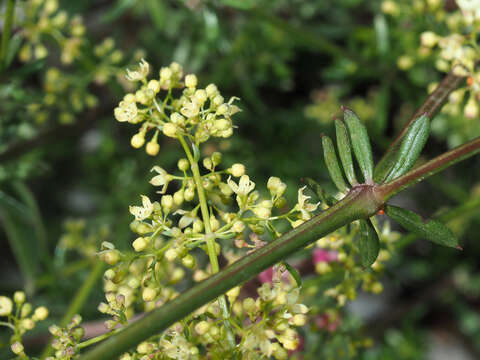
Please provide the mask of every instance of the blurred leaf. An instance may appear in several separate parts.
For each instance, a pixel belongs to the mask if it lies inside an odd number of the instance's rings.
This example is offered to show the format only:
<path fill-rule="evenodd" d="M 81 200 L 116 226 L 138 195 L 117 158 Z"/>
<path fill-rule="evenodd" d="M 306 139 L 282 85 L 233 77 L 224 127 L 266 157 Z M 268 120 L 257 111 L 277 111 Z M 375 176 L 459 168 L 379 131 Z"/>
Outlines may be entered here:
<path fill-rule="evenodd" d="M 368 182 L 372 180 L 373 166 L 373 160 L 371 146 L 366 127 L 365 126 L 354 112 L 344 107 L 344 119 L 347 125 L 355 155 L 357 159 L 360 168 L 364 177 L 364 180 Z"/>
<path fill-rule="evenodd" d="M 254 7 L 256 2 L 255 0 L 221 0 L 221 3 L 224 5 L 239 9 L 245 10 L 250 9 Z"/>
<path fill-rule="evenodd" d="M 45 63 L 45 59 L 38 59 L 40 60 L 35 60 L 24 65 L 18 69 L 14 71 L 10 71 L 9 73 L 9 77 L 14 78 L 16 77 L 23 78 L 27 77 L 34 73 L 38 72 L 44 67 Z"/>
<path fill-rule="evenodd" d="M 157 29 L 162 30 L 165 25 L 166 21 L 165 22 L 166 13 L 164 5 L 162 1 L 154 0 L 145 0 L 145 4 L 148 10 L 148 14 L 149 14 L 151 18 L 153 23 Z"/>
<path fill-rule="evenodd" d="M 398 151 L 398 157 L 396 161 L 383 182 L 388 182 L 401 176 L 412 168 L 417 160 L 429 136 L 430 124 L 430 120 L 426 115 L 422 115 L 413 122 L 406 133 L 403 139 L 400 147 Z"/>
<path fill-rule="evenodd" d="M 322 136 L 322 144 L 324 152 L 324 156 L 325 162 L 331 178 L 339 190 L 344 193 L 348 192 L 348 188 L 344 180 L 342 172 L 340 168 L 338 160 L 336 155 L 334 146 L 332 140 L 327 136 Z"/>
<path fill-rule="evenodd" d="M 395 206 L 387 205 L 385 209 L 386 214 L 407 230 L 412 232 L 421 237 L 437 244 L 455 248 L 459 248 L 458 240 L 451 230 L 442 223 L 436 220 L 424 221 L 421 216 L 411 211 L 401 208 Z"/>
<path fill-rule="evenodd" d="M 330 206 L 336 203 L 337 201 L 334 197 L 328 194 L 321 186 L 321 185 L 311 178 L 307 177 L 303 179 L 303 180 L 310 189 L 311 190 L 316 194 L 321 202 L 325 203 Z"/>
<path fill-rule="evenodd" d="M 28 207 L 30 211 L 31 215 L 32 225 L 42 251 L 42 255 L 45 260 L 45 264 L 49 265 L 53 264 L 52 263 L 49 258 L 48 245 L 47 240 L 47 236 L 45 226 L 43 221 L 41 215 L 37 202 L 31 190 L 22 182 L 17 182 L 13 185 L 15 189 L 23 201 Z"/>
<path fill-rule="evenodd" d="M 5 65 L 7 68 L 11 64 L 21 45 L 24 37 L 22 32 L 18 32 L 11 37 L 8 44 L 8 47 L 5 60 Z"/>
<path fill-rule="evenodd" d="M 365 220 L 361 219 L 360 222 L 360 235 L 359 244 L 360 256 L 361 262 L 364 267 L 370 267 L 374 263 L 378 256 L 380 245 L 378 235 L 373 225 L 369 219 Z"/>
<path fill-rule="evenodd" d="M 105 12 L 101 18 L 101 22 L 104 23 L 109 23 L 114 21 L 124 14 L 125 12 L 131 8 L 136 4 L 136 0 L 118 0 L 115 5 L 110 8 L 107 12 Z"/>
<path fill-rule="evenodd" d="M 17 263 L 25 279 L 25 288 L 28 293 L 32 293 L 34 289 L 34 280 L 37 272 L 38 264 L 38 244 L 37 237 L 33 228 L 33 217 L 31 211 L 12 197 L 4 193 L 1 193 L 0 200 L 0 217 L 11 248 Z"/>
<path fill-rule="evenodd" d="M 348 137 L 348 132 L 346 127 L 342 120 L 335 120 L 337 144 L 341 161 L 343 166 L 344 171 L 349 182 L 352 186 L 358 183 L 355 175 L 352 156 L 351 150 L 351 146 L 350 141 Z"/>
<path fill-rule="evenodd" d="M 297 286 L 300 287 L 302 286 L 302 280 L 300 275 L 298 271 L 292 266 L 286 262 L 283 262 L 288 272 L 289 272 L 296 282 Z"/>
<path fill-rule="evenodd" d="M 374 26 L 376 35 L 377 47 L 378 53 L 383 56 L 387 54 L 390 48 L 389 37 L 388 25 L 384 15 L 382 14 L 377 14 L 374 19 Z"/>

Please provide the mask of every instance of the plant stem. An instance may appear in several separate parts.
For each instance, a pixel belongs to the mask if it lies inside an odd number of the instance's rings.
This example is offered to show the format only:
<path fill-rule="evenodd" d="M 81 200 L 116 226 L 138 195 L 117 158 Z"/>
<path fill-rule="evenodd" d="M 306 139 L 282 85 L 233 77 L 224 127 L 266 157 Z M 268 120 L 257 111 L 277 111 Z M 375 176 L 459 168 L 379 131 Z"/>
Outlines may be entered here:
<path fill-rule="evenodd" d="M 178 135 L 179 140 L 188 158 L 196 187 L 205 230 L 205 238 L 207 246 L 207 251 L 212 269 L 214 274 L 219 272 L 219 266 L 216 251 L 215 235 L 212 231 L 210 221 L 210 217 L 207 200 L 203 186 L 202 178 L 200 174 L 197 160 L 193 157 L 189 147 L 182 135 Z M 218 299 L 219 305 L 221 309 L 227 336 L 229 343 L 232 348 L 236 346 L 236 344 L 231 325 L 228 319 L 230 315 L 229 314 L 228 308 L 225 296 L 221 295 Z"/>
<path fill-rule="evenodd" d="M 382 203 L 374 186 L 359 185 L 353 188 L 345 198 L 330 208 L 272 242 L 244 257 L 185 292 L 175 299 L 161 307 L 156 309 L 84 355 L 79 358 L 83 360 L 104 360 L 113 358 L 156 333 L 163 331 L 175 322 L 189 314 L 196 309 L 234 287 L 249 279 L 298 250 L 337 229 L 357 219 L 371 216 L 377 212 Z"/>
<path fill-rule="evenodd" d="M 75 314 L 79 313 L 98 280 L 103 273 L 105 265 L 102 261 L 98 261 L 79 290 L 78 290 L 69 306 L 69 307 L 66 313 L 63 317 L 60 322 L 60 327 L 65 327 L 71 320 Z M 51 346 L 51 341 L 44 350 L 41 356 L 41 359 L 44 359 L 52 354 L 54 350 Z"/>
<path fill-rule="evenodd" d="M 475 139 L 443 154 L 414 169 L 394 180 L 386 184 L 379 186 L 378 189 L 384 199 L 387 200 L 394 195 L 408 187 L 409 187 L 423 180 L 460 161 L 470 157 L 480 152 L 480 137 Z"/>
<path fill-rule="evenodd" d="M 121 331 L 123 330 L 120 328 L 103 334 L 92 338 L 82 342 L 78 344 L 78 348 L 81 349 L 104 340 Z"/>
<path fill-rule="evenodd" d="M 374 178 L 377 183 L 382 183 L 387 175 L 392 165 L 396 162 L 398 153 L 403 137 L 408 130 L 411 124 L 421 115 L 426 114 L 429 119 L 433 118 L 447 100 L 450 93 L 461 85 L 464 80 L 464 77 L 460 77 L 454 74 L 452 70 L 440 83 L 411 117 L 410 119 L 391 144 L 375 167 Z"/>
<path fill-rule="evenodd" d="M 3 71 L 5 65 L 7 49 L 8 49 L 8 43 L 10 39 L 11 30 L 13 25 L 15 14 L 14 12 L 15 8 L 15 0 L 7 0 L 5 15 L 4 24 L 0 49 L 0 71 Z"/>

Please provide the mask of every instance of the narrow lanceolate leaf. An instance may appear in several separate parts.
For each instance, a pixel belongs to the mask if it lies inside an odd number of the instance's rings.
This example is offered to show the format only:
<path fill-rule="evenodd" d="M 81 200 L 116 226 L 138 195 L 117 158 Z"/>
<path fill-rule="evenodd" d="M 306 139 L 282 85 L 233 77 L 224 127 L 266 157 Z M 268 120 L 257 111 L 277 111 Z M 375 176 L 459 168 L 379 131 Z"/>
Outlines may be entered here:
<path fill-rule="evenodd" d="M 332 196 L 327 193 L 321 186 L 320 184 L 311 178 L 307 177 L 302 180 L 302 181 L 306 183 L 307 187 L 315 193 L 320 201 L 325 204 L 329 206 L 331 206 L 338 202 L 338 200 Z"/>
<path fill-rule="evenodd" d="M 343 108 L 344 112 L 344 119 L 348 128 L 354 152 L 363 175 L 366 182 L 371 184 L 373 173 L 373 160 L 371 147 L 366 127 L 364 125 L 355 113 L 349 109 Z"/>
<path fill-rule="evenodd" d="M 427 115 L 425 113 L 414 121 L 404 136 L 397 154 L 397 159 L 384 181 L 385 183 L 397 178 L 407 172 L 413 167 L 419 156 L 428 138 L 430 129 L 430 121 Z"/>
<path fill-rule="evenodd" d="M 340 159 L 346 176 L 350 184 L 353 186 L 357 184 L 357 180 L 355 176 L 353 163 L 351 150 L 351 146 L 350 141 L 348 137 L 348 132 L 346 127 L 344 123 L 340 120 L 335 120 L 336 132 L 337 144 L 339 152 Z"/>
<path fill-rule="evenodd" d="M 340 168 L 339 163 L 337 158 L 332 140 L 327 136 L 322 136 L 322 144 L 324 152 L 324 156 L 325 160 L 330 176 L 337 187 L 341 192 L 345 193 L 349 190 L 344 180 L 342 172 Z"/>
<path fill-rule="evenodd" d="M 436 220 L 424 221 L 421 216 L 411 211 L 402 208 L 386 205 L 385 213 L 407 230 L 414 233 L 418 236 L 424 238 L 437 244 L 450 247 L 459 248 L 458 240 L 451 230 L 442 223 Z"/>
<path fill-rule="evenodd" d="M 294 279 L 298 287 L 301 287 L 302 285 L 302 280 L 300 275 L 296 268 L 295 268 L 289 264 L 286 261 L 282 263 L 284 264 L 287 270 Z"/>
<path fill-rule="evenodd" d="M 380 245 L 378 236 L 376 231 L 370 220 L 371 219 L 364 220 L 363 218 L 360 222 L 360 237 L 359 242 L 360 258 L 361 262 L 364 267 L 370 267 L 374 263 L 378 256 Z"/>

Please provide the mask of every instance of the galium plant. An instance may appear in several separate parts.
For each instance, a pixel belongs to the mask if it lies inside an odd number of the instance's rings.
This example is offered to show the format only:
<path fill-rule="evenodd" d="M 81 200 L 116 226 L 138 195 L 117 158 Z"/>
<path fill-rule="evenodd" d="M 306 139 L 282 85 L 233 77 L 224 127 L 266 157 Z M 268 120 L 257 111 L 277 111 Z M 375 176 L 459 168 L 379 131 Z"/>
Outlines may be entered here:
<path fill-rule="evenodd" d="M 332 141 L 325 135 L 322 139 L 326 163 L 331 177 L 339 191 L 339 200 L 318 190 L 319 195 L 323 197 L 322 212 L 314 217 L 310 214 L 321 204 L 310 205 L 301 188 L 297 205 L 285 215 L 272 216 L 277 180 L 270 180 L 271 199 L 263 200 L 250 195 L 255 185 L 244 172 L 235 174 L 233 166 L 222 173 L 241 176 L 238 184 L 228 177 L 226 183 L 236 198 L 238 211 L 225 216 L 220 207 L 221 189 L 218 185 L 217 198 L 208 196 L 215 188 L 206 179 L 218 184 L 222 183 L 209 175 L 201 175 L 198 167 L 201 140 L 215 135 L 219 129 L 215 125 L 218 116 L 232 115 L 236 110 L 217 113 L 203 94 L 192 77 L 185 77 L 186 88 L 179 100 L 169 99 L 174 91 L 170 85 L 164 86 L 168 96 L 161 104 L 155 99 L 145 101 L 142 94 L 138 97 L 149 109 L 138 118 L 130 117 L 129 122 L 142 122 L 139 133 L 141 146 L 148 131 L 155 131 L 151 141 L 155 141 L 160 128 L 164 134 L 178 139 L 185 151 L 192 175 L 179 177 L 183 190 L 191 179 L 200 203 L 191 210 L 175 210 L 185 226 L 178 225 L 175 235 L 165 217 L 173 211 L 175 204 L 173 196 L 163 195 L 159 203 L 152 203 L 149 198 L 143 196 L 142 207 L 132 207 L 131 211 L 145 229 L 134 243 L 136 252 L 148 252 L 153 248 L 168 261 L 187 258 L 192 244 L 206 248 L 212 265 L 212 271 L 199 279 L 207 278 L 180 296 L 175 295 L 165 304 L 167 297 L 155 289 L 149 289 L 144 300 L 153 301 L 160 295 L 160 304 L 164 304 L 82 357 L 84 359 L 95 359 L 119 354 L 141 340 L 158 339 L 159 332 L 166 331 L 168 341 L 162 343 L 175 348 L 170 358 L 179 353 L 179 342 L 197 356 L 203 353 L 201 344 L 191 347 L 187 338 L 177 339 L 179 333 L 189 333 L 182 318 L 191 319 L 193 310 L 205 311 L 205 304 L 231 289 L 300 248 L 347 224 L 354 234 L 353 253 L 359 255 L 361 267 L 368 268 L 377 261 L 381 244 L 372 216 L 385 213 L 408 230 L 422 237 L 446 246 L 458 247 L 458 242 L 451 230 L 437 220 L 425 221 L 411 211 L 386 204 L 387 200 L 400 191 L 460 160 L 480 152 L 480 140 L 476 139 L 420 166 L 413 168 L 429 135 L 431 118 L 461 79 L 451 73 L 417 112 L 375 168 L 367 129 L 353 111 L 344 108 L 344 121 L 336 120 L 337 142 L 340 159 L 339 163 Z M 215 239 L 236 235 L 233 225 L 243 223 L 240 233 L 245 230 L 245 225 L 257 232 L 259 223 L 271 231 L 273 241 L 253 244 L 255 250 L 219 272 L 215 262 L 217 252 Z M 216 314 L 222 327 L 214 331 L 229 340 L 229 330 L 234 329 L 233 344 L 223 340 L 222 355 L 239 353 L 248 354 L 248 333 L 246 338 L 236 331 L 241 322 L 229 315 L 228 303 L 220 297 Z M 287 351 L 294 347 L 296 336 L 289 335 L 292 346 L 274 326 L 270 337 L 267 328 L 265 342 L 259 342 L 259 355 L 284 358 L 273 350 L 281 346 Z M 153 168 L 159 177 L 151 182 L 162 187 L 161 194 L 176 176 L 160 168 Z M 281 236 L 273 224 L 280 217 L 287 219 L 294 228 Z M 353 292 L 349 297 L 340 293 L 346 285 L 340 285 L 326 292 L 337 298 L 338 304 L 343 305 L 346 299 L 355 297 Z M 161 228 L 168 227 L 162 235 L 171 239 L 166 241 L 153 238 L 162 231 L 155 227 L 155 222 L 144 221 L 157 212 Z M 134 76 L 143 83 L 142 89 L 148 89 L 146 64 L 143 71 Z M 160 341 L 149 345 L 154 354 L 167 354 Z M 246 299 L 243 303 L 243 310 L 249 313 L 262 306 L 252 301 L 250 306 Z M 216 175 L 215 161 L 203 160 L 205 169 Z M 125 109 L 138 100 L 135 94 L 130 103 L 123 101 L 117 109 Z M 158 258 L 154 258 L 149 268 L 159 268 Z M 203 218 L 197 220 L 195 209 L 200 209 Z M 194 223 L 200 220 L 203 226 L 195 229 Z M 354 154 L 360 173 L 355 173 Z M 251 211 L 255 216 L 244 217 L 245 211 Z M 382 288 L 376 285 L 373 291 L 378 292 Z M 224 303 L 228 310 L 222 314 Z M 226 223 L 220 223 L 216 214 Z M 149 124 L 151 118 L 159 120 Z M 328 257 L 324 254 L 320 257 L 324 260 Z M 355 255 L 349 259 L 355 263 Z M 299 278 L 292 269 L 294 278 Z M 183 118 L 177 120 L 177 113 Z M 321 273 L 323 266 L 317 266 Z M 147 274 L 147 281 L 153 277 Z M 234 106 L 229 100 L 228 107 Z"/>
<path fill-rule="evenodd" d="M 149 63 L 142 59 L 137 68 L 127 70 L 128 92 L 114 110 L 115 119 L 137 127 L 130 144 L 135 148 L 144 148 L 148 156 L 162 155 L 159 137 L 164 136 L 181 146 L 185 155 L 177 161 L 177 171 L 168 171 L 159 165 L 153 166 L 150 184 L 158 189 L 156 197 L 140 195 L 140 202 L 129 207 L 133 220 L 130 226 L 136 237 L 130 250 L 121 250 L 101 232 L 94 238 L 103 240 L 97 256 L 110 266 L 104 273 L 102 264 L 96 266 L 78 294 L 83 298 L 98 274 L 104 274 L 105 299 L 97 308 L 105 317 L 107 332 L 97 337 L 84 339 L 85 331 L 77 308 L 71 307 L 61 323 L 48 328 L 54 339 L 42 358 L 52 359 L 103 359 L 117 357 L 128 359 L 273 358 L 278 359 L 295 358 L 304 345 L 304 327 L 315 328 L 320 333 L 334 333 L 347 327 L 342 309 L 347 302 L 356 298 L 358 288 L 377 294 L 384 290 L 378 276 L 395 249 L 399 234 L 391 231 L 389 221 L 380 226 L 376 216 L 386 214 L 414 234 L 445 246 L 460 247 L 454 233 L 437 220 L 425 221 L 411 211 L 386 204 L 393 195 L 456 162 L 478 153 L 480 141 L 476 139 L 420 166 L 415 166 L 429 134 L 433 117 L 452 91 L 460 86 L 465 75 L 469 80 L 476 67 L 459 70 L 456 60 L 449 64 L 456 66 L 416 113 L 375 167 L 369 137 L 363 123 L 352 110 L 343 107 L 343 120 L 335 120 L 337 147 L 328 136 L 321 137 L 327 169 L 339 193 L 328 194 L 312 179 L 298 189 L 296 203 L 289 207 L 285 198 L 286 184 L 277 177 L 269 177 L 265 193 L 249 176 L 243 163 L 226 164 L 216 145 L 217 140 L 224 141 L 233 135 L 235 114 L 239 111 L 235 96 L 226 101 L 214 83 L 202 88 L 194 74 L 184 75 L 182 67 L 175 62 L 152 77 Z M 33 318 L 12 316 L 12 299 L 0 297 L 0 315 L 8 318 L 1 324 L 12 329 L 11 350 L 20 358 L 28 358 L 24 351 L 21 336 L 33 323 L 46 317 L 46 309 L 35 311 Z M 302 281 L 302 272 L 285 261 L 286 257 L 305 246 L 308 262 L 313 262 L 316 273 L 334 280 L 325 287 Z M 84 241 L 82 222 L 69 222 L 58 249 L 76 248 L 87 258 L 93 257 L 93 241 Z M 70 87 L 70 83 L 54 68 L 46 76 L 47 99 L 53 99 Z M 345 347 L 334 350 L 337 356 L 356 357 L 360 348 L 371 346 L 371 339 L 352 336 Z M 35 2 L 37 13 L 30 19 L 47 19 L 56 13 L 56 1 Z M 112 42 L 107 40 L 94 50 L 96 56 L 116 62 Z M 33 51 L 35 57 L 45 56 L 41 42 L 33 35 L 22 55 Z M 71 29 L 73 38 L 70 50 L 67 38 L 58 43 L 72 52 L 72 62 L 81 54 L 76 46 L 80 45 Z M 99 81 L 114 74 L 108 64 L 91 73 Z M 252 289 L 245 281 L 257 275 L 261 285 Z M 90 352 L 83 354 L 84 349 L 109 338 Z M 37 106 L 31 114 L 42 113 Z M 314 298 L 326 299 L 320 305 Z M 220 270 L 221 262 L 229 264 Z"/>
<path fill-rule="evenodd" d="M 308 323 L 307 312 L 318 313 L 329 331 L 335 328 L 336 309 L 355 297 L 358 285 L 374 293 L 382 292 L 382 286 L 376 278 L 397 236 L 391 236 L 387 225 L 378 236 L 375 215 L 385 213 L 408 230 L 442 245 L 457 247 L 458 243 L 452 232 L 437 220 L 426 222 L 410 211 L 385 204 L 392 195 L 453 163 L 480 151 L 480 141 L 477 139 L 413 169 L 428 136 L 431 116 L 448 94 L 443 87 L 434 92 L 375 168 L 367 129 L 353 111 L 344 108 L 344 120 L 335 120 L 339 161 L 332 139 L 322 136 L 325 159 L 331 178 L 339 190 L 339 194 L 328 195 L 312 180 L 308 181 L 321 201 L 312 204 L 304 186 L 298 189 L 298 203 L 285 212 L 285 201 L 282 196 L 286 187 L 280 179 L 273 177 L 266 183 L 270 196 L 263 199 L 241 163 L 222 168 L 221 153 L 215 152 L 202 158 L 202 145 L 211 137 L 227 138 L 234 132 L 232 118 L 238 110 L 233 98 L 226 102 L 214 85 L 199 89 L 197 78 L 191 74 L 184 76 L 182 68 L 176 63 L 160 70 L 158 79 L 148 80 L 150 65 L 143 59 L 138 70 L 127 72 L 128 80 L 139 84 L 139 90 L 126 95 L 115 110 L 117 120 L 140 126 L 131 141 L 133 147 L 140 148 L 146 143 L 146 152 L 151 155 L 159 154 L 158 135 L 163 134 L 180 142 L 186 157 L 178 161 L 179 174 L 171 174 L 159 166 L 153 167 L 152 185 L 159 188 L 159 202 L 141 195 L 142 204 L 129 207 L 134 219 L 130 228 L 139 236 L 132 242 L 132 252 L 119 251 L 112 242 L 104 241 L 99 256 L 112 267 L 104 273 L 106 298 L 97 309 L 110 317 L 104 324 L 110 331 L 98 337 L 81 341 L 84 334 L 79 316 L 75 316 L 64 326 L 51 326 L 53 359 L 70 359 L 78 357 L 81 350 L 107 338 L 112 338 L 81 357 L 86 359 L 107 358 L 122 354 L 121 359 L 146 358 L 248 358 L 269 357 L 284 359 L 297 349 L 301 338 L 297 328 Z M 319 247 L 313 254 L 317 273 L 326 274 L 338 263 L 348 277 L 333 287 L 321 292 L 336 301 L 329 310 L 305 306 L 299 298 L 301 281 L 298 271 L 281 260 L 294 251 L 315 241 Z M 270 275 L 263 275 L 264 283 L 257 291 L 258 296 L 242 296 L 240 283 L 274 265 Z M 180 296 L 176 284 L 185 280 L 188 269 L 193 269 L 192 279 L 198 284 Z M 357 348 L 371 344 L 367 339 L 353 342 L 347 353 L 354 355 Z M 25 357 L 21 340 L 12 341 L 12 349 L 20 358 Z M 128 320 L 139 310 L 148 314 L 128 326 Z M 220 272 L 218 258 L 221 253 L 231 264 Z M 208 264 L 204 269 L 197 248 L 208 255 Z M 294 229 L 283 234 L 279 222 L 285 222 Z M 225 249 L 248 248 L 246 256 Z M 458 82 L 454 74 L 445 81 Z M 177 182 L 173 195 L 167 192 Z M 355 172 L 354 157 L 360 172 Z M 137 345 L 136 351 L 124 352 Z M 371 265 L 374 272 L 365 272 Z"/>

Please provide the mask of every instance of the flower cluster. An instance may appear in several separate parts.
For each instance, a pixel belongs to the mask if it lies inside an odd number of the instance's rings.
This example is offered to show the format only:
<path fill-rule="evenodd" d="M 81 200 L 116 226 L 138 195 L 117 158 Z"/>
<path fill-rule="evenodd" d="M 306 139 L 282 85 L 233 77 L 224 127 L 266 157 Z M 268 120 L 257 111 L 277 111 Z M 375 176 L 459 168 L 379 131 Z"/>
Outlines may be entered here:
<path fill-rule="evenodd" d="M 21 61 L 26 62 L 35 59 L 40 59 L 44 58 L 49 54 L 44 42 L 46 38 L 54 39 L 62 50 L 60 59 L 63 64 L 70 64 L 80 55 L 82 46 L 84 41 L 85 27 L 80 16 L 69 17 L 66 11 L 58 9 L 58 0 L 29 0 L 24 3 L 25 9 L 25 20 L 23 26 L 23 34 L 27 41 L 20 50 L 19 57 Z"/>
<path fill-rule="evenodd" d="M 440 115 L 433 124 L 432 129 L 437 135 L 445 136 L 451 146 L 456 146 L 466 141 L 474 134 L 479 134 L 480 128 L 475 120 L 480 116 L 480 74 L 478 63 L 480 55 L 480 48 L 476 34 L 480 31 L 480 3 L 476 0 L 457 0 L 458 9 L 450 9 L 441 1 L 435 0 L 425 1 L 415 1 L 413 5 L 409 2 L 403 2 L 387 0 L 382 3 L 382 11 L 389 16 L 401 26 L 412 26 L 412 18 L 422 18 L 427 12 L 429 21 L 421 21 L 415 22 L 416 30 L 411 34 L 420 34 L 418 38 L 412 39 L 402 33 L 398 40 L 405 43 L 396 47 L 403 50 L 404 54 L 398 57 L 397 65 L 400 69 L 406 71 L 414 71 L 415 66 L 433 62 L 438 70 L 442 72 L 448 72 L 452 70 L 456 74 L 467 78 L 466 86 L 459 88 L 450 95 L 449 102 L 444 106 Z M 433 90 L 437 84 L 431 83 L 428 90 Z"/>
<path fill-rule="evenodd" d="M 13 331 L 13 335 L 10 338 L 11 349 L 13 353 L 22 358 L 26 358 L 26 356 L 22 342 L 22 337 L 26 332 L 35 328 L 37 322 L 44 320 L 48 317 L 48 308 L 41 306 L 34 309 L 31 303 L 26 302 L 26 294 L 22 291 L 14 292 L 13 299 L 5 296 L 0 296 L 0 317 L 6 317 L 8 321 L 1 321 L 0 326 L 4 326 L 9 328 Z"/>
<path fill-rule="evenodd" d="M 376 112 L 376 103 L 377 105 L 379 95 L 377 90 L 370 90 L 367 98 L 361 97 L 356 97 L 344 99 L 345 88 L 337 86 L 331 86 L 324 88 L 315 90 L 311 96 L 313 103 L 305 107 L 304 112 L 305 116 L 316 120 L 325 125 L 331 124 L 332 120 L 332 114 L 336 113 L 342 104 L 350 108 L 354 108 L 359 117 L 368 123 L 369 122 L 374 120 Z"/>
<path fill-rule="evenodd" d="M 146 134 L 150 131 L 153 135 L 146 145 L 146 152 L 151 156 L 157 155 L 160 149 L 158 142 L 159 132 L 168 137 L 175 138 L 186 136 L 197 145 L 206 141 L 212 136 L 226 138 L 232 135 L 233 131 L 232 116 L 240 110 L 233 103 L 236 98 L 232 97 L 226 102 L 215 85 L 211 84 L 204 88 L 199 88 L 197 77 L 193 74 L 189 74 L 184 77 L 182 68 L 178 63 L 173 63 L 159 71 L 158 78 L 148 80 L 149 70 L 149 65 L 143 58 L 136 70 L 127 70 L 126 79 L 134 83 L 140 82 L 140 88 L 134 92 L 126 94 L 113 113 L 118 121 L 141 125 L 138 132 L 131 138 L 131 145 L 136 148 L 142 147 L 145 143 Z M 156 98 L 162 90 L 167 92 L 162 100 Z"/>
<path fill-rule="evenodd" d="M 81 315 L 76 314 L 72 319 L 68 325 L 63 329 L 56 325 L 52 325 L 49 327 L 49 331 L 54 338 L 52 342 L 52 346 L 55 351 L 55 355 L 47 357 L 46 360 L 70 360 L 76 357 L 78 353 L 80 340 L 83 338 L 85 331 L 80 325 L 82 321 Z"/>

